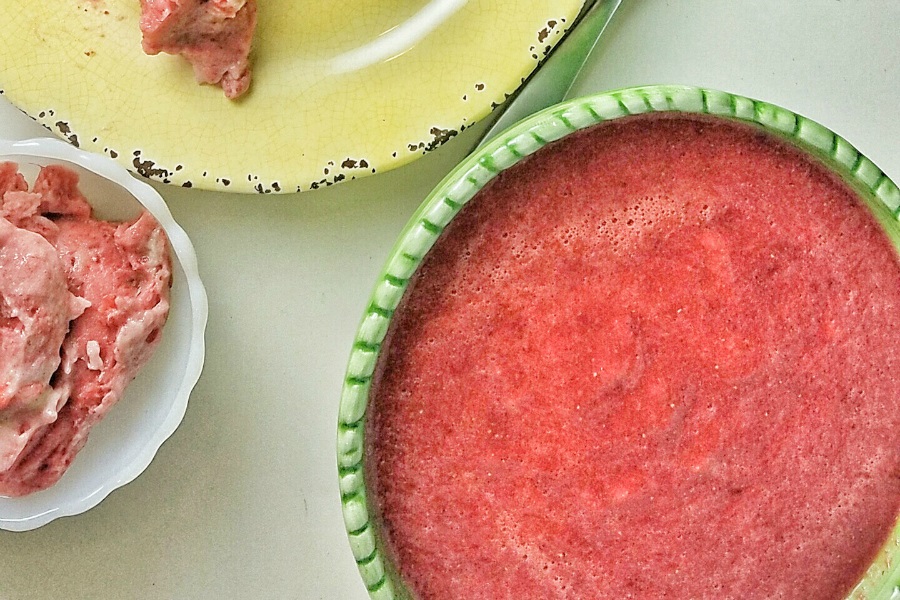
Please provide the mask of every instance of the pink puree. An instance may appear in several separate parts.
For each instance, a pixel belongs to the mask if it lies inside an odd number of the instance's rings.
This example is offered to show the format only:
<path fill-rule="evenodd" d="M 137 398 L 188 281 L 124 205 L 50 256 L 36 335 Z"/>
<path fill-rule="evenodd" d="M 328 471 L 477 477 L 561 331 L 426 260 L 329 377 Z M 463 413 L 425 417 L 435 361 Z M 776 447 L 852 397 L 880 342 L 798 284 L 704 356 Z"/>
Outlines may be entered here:
<path fill-rule="evenodd" d="M 628 118 L 571 136 L 501 175 L 461 212 L 427 257 L 396 317 L 372 393 L 367 437 L 370 495 L 389 547 L 416 596 L 423 599 L 765 598 L 834 599 L 847 595 L 886 540 L 900 510 L 900 397 L 896 321 L 900 299 L 900 261 L 884 233 L 847 186 L 782 142 L 745 125 L 683 116 Z"/>
<path fill-rule="evenodd" d="M 13 163 L 0 163 L 0 378 L 0 495 L 21 496 L 49 487 L 61 477 L 87 439 L 90 430 L 122 396 L 125 389 L 158 345 L 160 331 L 167 318 L 171 268 L 164 231 L 147 211 L 129 223 L 111 223 L 91 218 L 91 207 L 77 188 L 77 174 L 61 166 L 43 167 L 31 191 Z"/>

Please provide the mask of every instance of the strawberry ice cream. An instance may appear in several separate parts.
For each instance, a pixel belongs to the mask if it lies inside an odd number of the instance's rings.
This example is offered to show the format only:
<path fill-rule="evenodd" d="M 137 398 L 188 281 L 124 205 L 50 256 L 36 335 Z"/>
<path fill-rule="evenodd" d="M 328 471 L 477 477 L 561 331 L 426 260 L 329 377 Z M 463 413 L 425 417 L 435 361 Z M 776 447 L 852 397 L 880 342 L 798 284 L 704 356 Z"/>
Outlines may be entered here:
<path fill-rule="evenodd" d="M 76 173 L 61 166 L 43 167 L 31 190 L 14 163 L 0 163 L 0 371 L 5 375 L 0 386 L 0 495 L 22 496 L 51 486 L 61 477 L 87 439 L 90 428 L 104 416 L 152 354 L 168 314 L 171 268 L 165 233 L 146 211 L 132 222 L 119 224 L 92 219 L 90 206 L 78 190 Z"/>
<path fill-rule="evenodd" d="M 226 96 L 231 99 L 237 98 L 246 92 L 250 85 L 251 73 L 248 59 L 256 23 L 256 0 L 141 0 L 142 15 L 140 25 L 143 36 L 143 49 L 147 54 L 154 55 L 161 52 L 183 56 L 192 64 L 197 82 L 221 85 Z"/>

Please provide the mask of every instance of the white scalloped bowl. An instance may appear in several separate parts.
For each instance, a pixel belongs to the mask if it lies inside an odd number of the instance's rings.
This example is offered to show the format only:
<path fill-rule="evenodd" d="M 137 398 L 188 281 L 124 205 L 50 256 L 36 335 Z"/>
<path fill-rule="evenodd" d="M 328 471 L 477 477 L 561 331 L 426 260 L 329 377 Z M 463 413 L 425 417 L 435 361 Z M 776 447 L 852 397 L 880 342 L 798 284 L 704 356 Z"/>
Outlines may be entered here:
<path fill-rule="evenodd" d="M 393 316 L 407 288 L 407 284 L 436 240 L 464 205 L 501 172 L 554 141 L 607 120 L 638 114 L 672 111 L 707 115 L 751 123 L 780 137 L 818 159 L 858 191 L 900 252 L 900 190 L 888 176 L 844 139 L 818 123 L 778 106 L 729 93 L 678 85 L 657 85 L 608 92 L 564 102 L 522 120 L 465 159 L 432 191 L 406 225 L 383 268 L 357 332 L 348 363 L 339 410 L 337 455 L 343 515 L 351 549 L 366 588 L 373 600 L 405 600 L 414 596 L 400 575 L 381 528 L 381 521 L 368 497 L 366 478 L 365 429 L 370 388 Z M 847 600 L 900 600 L 900 519 L 885 544 Z"/>
<path fill-rule="evenodd" d="M 95 506 L 114 490 L 132 481 L 146 469 L 162 444 L 176 429 L 184 416 L 189 395 L 200 375 L 204 358 L 204 334 L 208 310 L 206 293 L 199 276 L 196 256 L 192 244 L 183 229 L 176 223 L 162 198 L 152 187 L 136 179 L 123 168 L 108 158 L 79 150 L 59 140 L 42 138 L 18 142 L 0 141 L 0 161 L 15 161 L 30 181 L 42 165 L 59 164 L 74 169 L 80 176 L 80 188 L 94 208 L 96 217 L 117 221 L 135 217 L 144 207 L 158 220 L 169 238 L 173 267 L 170 313 L 159 344 L 151 360 L 128 387 L 124 396 L 100 423 L 93 428 L 87 443 L 58 483 L 48 489 L 20 498 L 0 497 L 0 530 L 23 531 L 34 529 L 60 517 L 79 514 Z"/>

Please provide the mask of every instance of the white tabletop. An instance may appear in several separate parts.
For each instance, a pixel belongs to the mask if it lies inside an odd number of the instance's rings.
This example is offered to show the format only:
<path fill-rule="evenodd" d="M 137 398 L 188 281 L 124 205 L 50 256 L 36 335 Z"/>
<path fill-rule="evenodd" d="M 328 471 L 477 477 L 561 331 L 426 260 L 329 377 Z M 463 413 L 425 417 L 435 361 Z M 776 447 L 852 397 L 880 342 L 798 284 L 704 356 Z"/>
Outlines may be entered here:
<path fill-rule="evenodd" d="M 61 519 L 30 533 L 0 532 L 0 598 L 13 600 L 98 599 L 367 599 L 344 534 L 337 483 L 335 435 L 341 383 L 353 335 L 375 279 L 393 241 L 419 202 L 468 149 L 479 132 L 475 127 L 408 167 L 314 192 L 279 196 L 241 196 L 156 185 L 196 246 L 210 299 L 206 366 L 182 425 L 143 475 L 82 516 Z M 900 3 L 895 0 L 626 0 L 573 91 L 577 95 L 638 84 L 681 83 L 717 88 L 773 102 L 822 122 L 849 140 L 895 180 L 900 182 L 900 120 L 896 115 L 900 91 Z M 47 133 L 0 97 L 0 137 L 19 139 Z"/>

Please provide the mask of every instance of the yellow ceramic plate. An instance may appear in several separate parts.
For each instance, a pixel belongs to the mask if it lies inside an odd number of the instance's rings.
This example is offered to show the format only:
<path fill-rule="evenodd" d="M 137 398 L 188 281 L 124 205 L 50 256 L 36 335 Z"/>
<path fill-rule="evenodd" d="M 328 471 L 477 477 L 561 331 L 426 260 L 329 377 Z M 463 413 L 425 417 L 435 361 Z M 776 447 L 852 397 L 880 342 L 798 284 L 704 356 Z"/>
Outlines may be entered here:
<path fill-rule="evenodd" d="M 291 192 L 312 189 L 399 166 L 431 150 L 490 112 L 526 78 L 577 15 L 582 0 L 356 0 L 350 3 L 288 0 L 260 0 L 258 28 L 253 50 L 254 78 L 250 93 L 238 102 L 228 101 L 217 87 L 196 85 L 189 65 L 178 57 L 143 55 L 140 45 L 139 0 L 43 0 L 39 2 L 8 2 L 0 23 L 0 89 L 16 105 L 56 133 L 83 148 L 105 153 L 141 175 L 175 185 L 240 192 Z"/>

